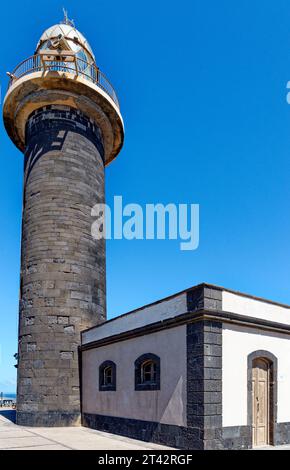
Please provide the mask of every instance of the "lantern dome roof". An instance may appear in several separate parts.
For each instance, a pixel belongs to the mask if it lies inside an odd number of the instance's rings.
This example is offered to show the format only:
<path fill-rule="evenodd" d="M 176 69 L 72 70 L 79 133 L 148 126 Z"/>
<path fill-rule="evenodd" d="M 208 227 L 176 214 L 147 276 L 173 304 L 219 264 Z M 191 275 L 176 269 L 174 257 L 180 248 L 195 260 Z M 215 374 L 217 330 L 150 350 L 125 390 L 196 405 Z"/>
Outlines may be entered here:
<path fill-rule="evenodd" d="M 93 60 L 95 59 L 92 49 L 85 37 L 75 28 L 73 24 L 60 23 L 52 26 L 45 30 L 42 35 L 37 45 L 36 52 L 37 52 L 41 49 L 50 49 L 52 45 L 56 44 L 61 41 L 67 49 L 77 53 L 83 49 L 90 55 Z"/>

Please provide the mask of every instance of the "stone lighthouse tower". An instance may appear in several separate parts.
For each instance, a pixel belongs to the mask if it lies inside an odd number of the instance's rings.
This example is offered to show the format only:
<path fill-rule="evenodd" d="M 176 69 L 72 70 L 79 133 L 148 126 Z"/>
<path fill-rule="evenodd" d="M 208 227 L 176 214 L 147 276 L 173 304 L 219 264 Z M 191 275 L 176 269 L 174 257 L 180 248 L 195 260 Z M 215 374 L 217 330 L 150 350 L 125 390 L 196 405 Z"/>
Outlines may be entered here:
<path fill-rule="evenodd" d="M 80 392 L 78 350 L 81 330 L 103 322 L 106 317 L 105 240 L 94 240 L 91 235 L 91 209 L 97 203 L 104 203 L 104 167 L 118 155 L 123 143 L 124 130 L 117 97 L 112 86 L 97 66 L 93 52 L 85 38 L 66 17 L 63 22 L 47 29 L 40 38 L 33 56 L 25 60 L 11 73 L 9 87 L 5 98 L 3 111 L 6 130 L 14 144 L 24 153 L 24 175 L 20 298 L 18 359 L 17 422 L 22 425 L 45 426 L 77 425 L 80 421 Z"/>

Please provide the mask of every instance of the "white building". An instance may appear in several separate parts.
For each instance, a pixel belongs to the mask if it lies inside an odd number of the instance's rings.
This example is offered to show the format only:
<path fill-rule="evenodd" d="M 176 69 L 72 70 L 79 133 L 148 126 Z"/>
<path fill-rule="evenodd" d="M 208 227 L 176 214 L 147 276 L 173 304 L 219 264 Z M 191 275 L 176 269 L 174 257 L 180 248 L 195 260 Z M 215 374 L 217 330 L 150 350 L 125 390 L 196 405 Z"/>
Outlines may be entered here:
<path fill-rule="evenodd" d="M 290 307 L 278 303 L 207 284 L 202 284 L 119 317 L 82 332 L 82 418 L 84 426 L 185 449 L 228 449 L 249 448 L 253 446 L 276 445 L 290 442 Z"/>

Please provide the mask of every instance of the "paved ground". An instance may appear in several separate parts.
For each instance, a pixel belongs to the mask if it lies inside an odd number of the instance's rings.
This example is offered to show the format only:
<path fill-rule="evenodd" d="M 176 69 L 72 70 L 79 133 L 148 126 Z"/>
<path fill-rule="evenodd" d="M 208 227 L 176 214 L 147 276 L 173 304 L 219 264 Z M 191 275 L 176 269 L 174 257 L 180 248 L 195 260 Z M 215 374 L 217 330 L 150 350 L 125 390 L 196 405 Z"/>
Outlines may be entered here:
<path fill-rule="evenodd" d="M 13 421 L 16 412 L 8 411 L 0 411 L 0 450 L 10 449 L 13 450 L 151 450 L 153 449 L 160 450 L 164 449 L 173 450 L 167 447 L 135 440 L 82 427 L 54 428 L 33 428 L 17 426 Z M 290 450 L 290 445 L 272 447 L 268 446 L 258 450 Z"/>
<path fill-rule="evenodd" d="M 150 443 L 148 443 L 81 427 L 55 428 L 31 428 L 18 426 L 12 422 L 15 413 L 12 411 L 0 411 L 0 449 L 23 450 L 149 450 L 153 449 L 160 450 L 169 448 Z"/>
<path fill-rule="evenodd" d="M 270 446 L 260 447 L 253 450 L 268 450 L 266 451 L 271 450 L 269 451 L 274 450 L 276 451 L 281 450 L 290 450 L 290 445 L 283 445 L 279 446 Z"/>

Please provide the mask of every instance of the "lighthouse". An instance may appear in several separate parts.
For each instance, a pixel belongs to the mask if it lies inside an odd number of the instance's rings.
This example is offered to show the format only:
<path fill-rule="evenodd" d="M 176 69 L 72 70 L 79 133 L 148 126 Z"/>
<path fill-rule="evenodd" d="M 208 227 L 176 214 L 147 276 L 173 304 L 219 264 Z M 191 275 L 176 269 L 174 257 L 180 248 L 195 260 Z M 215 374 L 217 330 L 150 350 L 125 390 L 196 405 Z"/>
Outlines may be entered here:
<path fill-rule="evenodd" d="M 105 202 L 104 179 L 104 168 L 119 154 L 124 138 L 124 128 L 118 100 L 114 88 L 99 68 L 89 43 L 66 16 L 62 22 L 47 29 L 42 35 L 32 56 L 23 60 L 9 75 L 9 85 L 3 107 L 4 124 L 9 137 L 24 155 L 20 290 L 17 386 L 17 424 L 32 426 L 63 426 L 80 424 L 80 365 L 79 356 L 80 334 L 82 330 L 98 325 L 106 320 L 106 306 L 105 239 L 94 240 L 91 234 L 92 217 L 91 212 L 94 205 Z"/>

